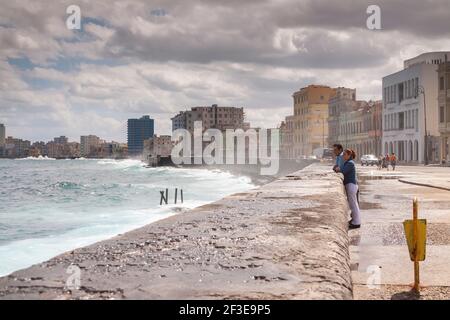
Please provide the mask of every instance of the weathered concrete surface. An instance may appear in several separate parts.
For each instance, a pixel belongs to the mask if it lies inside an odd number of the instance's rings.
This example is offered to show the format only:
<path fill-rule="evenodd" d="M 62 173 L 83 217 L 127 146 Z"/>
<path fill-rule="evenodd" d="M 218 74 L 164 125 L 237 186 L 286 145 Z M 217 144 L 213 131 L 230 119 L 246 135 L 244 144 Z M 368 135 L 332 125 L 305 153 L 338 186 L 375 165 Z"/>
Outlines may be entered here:
<path fill-rule="evenodd" d="M 69 252 L 42 263 L 0 279 L 0 299 L 109 299 L 228 299 L 232 298 L 269 299 L 352 299 L 347 227 L 348 211 L 341 180 L 338 176 L 328 173 L 329 167 L 313 166 L 248 192 L 233 195 L 211 204 L 157 222 L 105 241 Z M 81 288 L 71 291 L 64 288 L 69 275 L 65 272 L 71 264 L 81 267 Z"/>
<path fill-rule="evenodd" d="M 399 166 L 395 172 L 379 171 L 375 168 L 357 168 L 360 173 L 361 193 L 362 227 L 358 230 L 353 230 L 349 232 L 351 244 L 350 249 L 355 299 L 450 299 L 450 192 L 434 188 L 424 187 L 404 183 L 400 181 L 425 181 L 431 185 L 442 185 L 443 181 L 450 178 L 450 168 L 414 167 Z M 425 261 L 420 263 L 422 289 L 420 296 L 410 292 L 413 279 L 413 265 L 410 261 L 402 224 L 403 220 L 412 218 L 412 199 L 417 196 L 419 200 L 419 218 L 427 219 L 427 256 Z M 379 267 L 380 286 L 372 286 L 376 282 L 375 267 Z"/>

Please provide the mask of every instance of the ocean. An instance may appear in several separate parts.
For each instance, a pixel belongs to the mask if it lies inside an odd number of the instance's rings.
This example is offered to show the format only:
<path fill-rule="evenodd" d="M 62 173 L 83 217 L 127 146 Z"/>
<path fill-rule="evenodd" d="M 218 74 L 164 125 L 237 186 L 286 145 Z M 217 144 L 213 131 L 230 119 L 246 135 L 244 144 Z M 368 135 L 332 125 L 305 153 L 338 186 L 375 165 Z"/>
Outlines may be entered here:
<path fill-rule="evenodd" d="M 142 226 L 177 213 L 181 208 L 190 209 L 219 199 L 227 195 L 248 190 L 254 187 L 250 178 L 216 170 L 175 168 L 171 167 L 146 168 L 140 160 L 108 160 L 88 159 L 66 160 L 42 159 L 0 159 L 0 276 L 28 267 L 69 250 L 94 243 Z M 174 196 L 174 188 L 182 188 L 184 195 L 184 203 L 173 204 Z M 160 191 L 169 188 L 169 204 L 160 206 Z"/>

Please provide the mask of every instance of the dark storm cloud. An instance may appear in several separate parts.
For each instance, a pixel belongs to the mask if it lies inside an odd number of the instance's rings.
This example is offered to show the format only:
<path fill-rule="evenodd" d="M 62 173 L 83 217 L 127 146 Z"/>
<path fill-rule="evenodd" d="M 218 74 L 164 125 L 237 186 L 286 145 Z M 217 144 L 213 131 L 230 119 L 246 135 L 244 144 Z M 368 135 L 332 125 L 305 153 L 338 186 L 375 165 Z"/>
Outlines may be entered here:
<path fill-rule="evenodd" d="M 155 32 L 140 32 L 128 27 L 117 27 L 115 35 L 108 41 L 105 54 L 118 58 L 123 57 L 137 58 L 147 61 L 175 61 L 201 63 L 210 63 L 216 61 L 224 61 L 246 63 L 257 63 L 276 66 L 326 68 L 354 68 L 380 65 L 388 58 L 395 44 L 395 39 L 386 36 L 389 32 L 403 31 L 407 34 L 426 37 L 439 37 L 450 33 L 449 0 L 421 1 L 372 1 L 350 0 L 344 1 L 306 0 L 304 1 L 252 1 L 248 2 L 222 1 L 172 2 L 169 6 L 169 17 L 154 19 L 145 14 L 140 15 L 142 25 L 148 23 L 148 28 L 155 27 Z M 382 33 L 392 42 L 387 43 L 366 28 L 367 8 L 371 4 L 378 4 L 381 8 L 383 30 L 377 32 Z M 277 33 L 288 29 L 293 30 L 293 37 L 284 41 L 287 46 L 293 46 L 294 50 L 273 46 Z M 346 33 L 350 35 L 345 41 L 339 37 L 338 33 Z M 301 47 L 297 38 L 303 38 Z M 371 37 L 377 40 L 370 42 Z"/>
<path fill-rule="evenodd" d="M 344 30 L 350 28 L 365 28 L 367 19 L 366 10 L 369 5 L 377 5 L 381 8 L 382 26 L 385 31 L 402 31 L 416 36 L 439 37 L 450 34 L 450 0 L 444 0 L 343 0 L 339 1 L 319 0 L 305 0 L 303 1 L 293 1 L 289 7 L 276 7 L 272 16 L 276 20 L 276 24 L 281 27 L 294 27 L 299 25 L 312 27 L 316 27 L 339 30 Z"/>

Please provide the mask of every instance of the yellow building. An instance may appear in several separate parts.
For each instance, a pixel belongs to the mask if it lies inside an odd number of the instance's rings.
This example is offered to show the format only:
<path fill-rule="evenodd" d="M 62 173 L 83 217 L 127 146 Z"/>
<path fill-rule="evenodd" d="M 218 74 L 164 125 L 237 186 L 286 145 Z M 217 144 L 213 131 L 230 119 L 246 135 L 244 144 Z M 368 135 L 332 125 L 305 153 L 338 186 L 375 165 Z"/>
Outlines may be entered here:
<path fill-rule="evenodd" d="M 309 156 L 313 154 L 313 150 L 319 148 L 324 148 L 328 147 L 327 143 L 328 137 L 328 131 L 329 99 L 334 94 L 336 89 L 331 88 L 327 86 L 315 85 L 311 85 L 301 89 L 293 94 L 294 104 L 294 144 L 293 142 L 294 156 L 297 158 L 303 156 Z"/>

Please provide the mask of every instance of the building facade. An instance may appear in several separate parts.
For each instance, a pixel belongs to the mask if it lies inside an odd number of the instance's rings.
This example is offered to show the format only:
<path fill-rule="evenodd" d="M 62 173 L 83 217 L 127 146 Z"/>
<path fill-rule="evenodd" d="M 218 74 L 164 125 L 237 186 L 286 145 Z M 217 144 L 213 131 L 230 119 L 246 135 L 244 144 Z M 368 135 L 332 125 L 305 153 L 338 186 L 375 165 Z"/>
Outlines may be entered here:
<path fill-rule="evenodd" d="M 280 158 L 285 159 L 294 159 L 294 142 L 293 144 L 294 138 L 294 116 L 287 116 L 284 121 L 280 124 L 279 128 L 280 140 Z"/>
<path fill-rule="evenodd" d="M 4 150 L 4 154 L 6 157 L 13 158 L 23 158 L 28 156 L 29 154 L 29 150 L 31 146 L 31 142 L 29 141 L 11 137 L 7 137 L 5 140 Z"/>
<path fill-rule="evenodd" d="M 55 137 L 54 139 L 54 143 L 64 145 L 68 143 L 68 138 L 65 136 L 61 136 L 59 137 Z"/>
<path fill-rule="evenodd" d="M 194 107 L 189 111 L 183 111 L 176 115 L 175 117 L 171 118 L 172 122 L 172 130 L 181 129 L 186 129 L 193 133 L 194 127 L 194 121 L 201 121 L 202 125 L 203 131 L 212 128 L 222 130 L 231 129 L 246 128 L 250 126 L 244 122 L 245 114 L 243 108 L 233 107 L 223 107 L 215 104 L 211 106 L 204 106 Z"/>
<path fill-rule="evenodd" d="M 438 96 L 439 114 L 439 129 L 441 140 L 441 163 L 450 163 L 450 62 L 448 62 L 448 58 L 450 58 L 448 55 L 445 62 L 439 65 L 438 70 L 439 92 Z"/>
<path fill-rule="evenodd" d="M 171 154 L 174 143 L 172 141 L 170 135 L 163 135 L 159 136 L 155 135 L 154 137 L 145 140 L 144 143 L 143 160 L 149 164 L 154 166 L 158 165 L 161 157 L 168 158 Z"/>
<path fill-rule="evenodd" d="M 382 104 L 381 101 L 375 102 L 355 101 L 355 110 L 353 111 L 341 113 L 339 117 L 339 134 L 337 140 L 337 142 L 341 144 L 346 148 L 350 148 L 356 151 L 358 160 L 362 155 L 371 154 L 378 156 L 381 155 L 382 133 L 381 128 L 382 124 L 381 113 Z"/>
<path fill-rule="evenodd" d="M 343 87 L 337 87 L 335 93 L 335 94 L 330 97 L 329 106 L 329 111 L 328 122 L 329 130 L 328 145 L 331 146 L 337 143 L 342 143 L 339 140 L 340 131 L 341 123 L 340 125 L 341 114 L 351 112 L 356 110 L 356 89 L 345 88 Z"/>
<path fill-rule="evenodd" d="M 383 104 L 381 100 L 379 101 L 369 101 L 368 106 L 369 107 L 368 111 L 365 115 L 365 120 L 364 118 L 365 126 L 368 131 L 368 136 L 369 138 L 365 154 L 373 154 L 379 156 L 383 154 L 382 141 L 382 133 L 383 135 L 382 126 L 382 116 Z"/>
<path fill-rule="evenodd" d="M 6 129 L 4 125 L 5 124 L 0 124 L 0 146 L 4 146 L 5 145 L 6 133 Z"/>
<path fill-rule="evenodd" d="M 190 111 L 181 111 L 181 112 L 172 118 L 171 117 L 172 125 L 172 131 L 174 131 L 178 129 L 185 129 L 186 127 L 186 123 L 187 113 Z"/>
<path fill-rule="evenodd" d="M 439 64 L 445 60 L 445 52 L 434 52 L 424 54 L 404 62 L 404 69 L 383 78 L 383 153 L 396 153 L 398 159 L 403 162 L 410 163 L 439 162 L 440 152 L 438 123 L 438 80 L 437 73 Z"/>
<path fill-rule="evenodd" d="M 301 89 L 293 94 L 294 106 L 294 122 L 293 149 L 294 157 L 305 156 L 312 155 L 314 149 L 328 146 L 328 127 L 329 105 L 330 97 L 334 95 L 336 90 L 327 86 L 311 85 Z"/>
<path fill-rule="evenodd" d="M 127 127 L 128 133 L 127 137 L 128 145 L 128 155 L 133 156 L 141 155 L 143 151 L 144 145 L 144 140 L 151 138 L 154 134 L 154 120 L 148 116 L 144 116 L 139 119 L 128 119 Z"/>
<path fill-rule="evenodd" d="M 94 135 L 90 135 L 86 136 L 81 136 L 80 139 L 80 153 L 81 157 L 89 157 L 94 156 L 99 148 L 100 148 L 101 142 L 100 138 Z"/>

